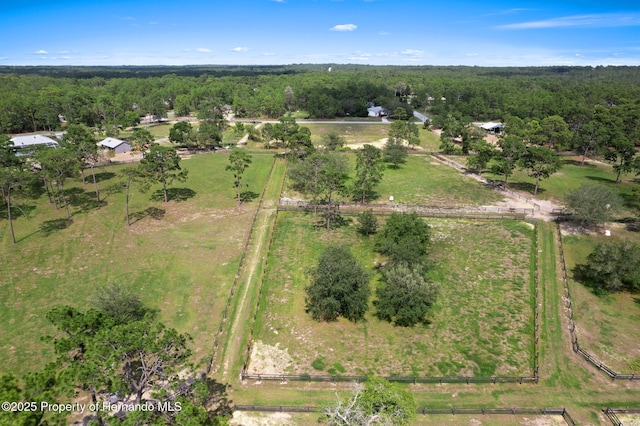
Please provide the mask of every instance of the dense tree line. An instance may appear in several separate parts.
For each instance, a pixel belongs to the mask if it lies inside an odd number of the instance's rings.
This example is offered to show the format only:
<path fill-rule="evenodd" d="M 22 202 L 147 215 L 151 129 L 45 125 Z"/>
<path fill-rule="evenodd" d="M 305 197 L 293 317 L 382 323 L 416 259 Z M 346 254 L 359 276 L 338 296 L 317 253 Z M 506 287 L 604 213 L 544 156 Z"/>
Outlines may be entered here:
<path fill-rule="evenodd" d="M 177 115 L 195 114 L 204 102 L 229 105 L 238 117 L 280 117 L 288 110 L 301 109 L 318 118 L 353 116 L 366 116 L 366 107 L 372 104 L 382 105 L 391 113 L 399 107 L 425 110 L 432 116 L 437 127 L 442 127 L 449 115 L 463 122 L 497 120 L 506 121 L 509 116 L 525 120 L 539 120 L 554 116 L 562 117 L 574 135 L 571 145 L 584 144 L 593 130 L 589 124 L 594 118 L 607 125 L 607 119 L 599 114 L 621 117 L 626 127 L 638 131 L 633 123 L 639 109 L 640 89 L 640 70 L 636 67 L 560 67 L 522 68 L 333 66 L 330 73 L 328 64 L 267 67 L 120 67 L 107 68 L 7 67 L 0 69 L 0 132 L 9 133 L 61 129 L 60 116 L 70 123 L 105 129 L 115 126 L 132 126 L 138 118 L 148 114 L 158 117 L 165 116 L 168 110 L 175 110 Z"/>

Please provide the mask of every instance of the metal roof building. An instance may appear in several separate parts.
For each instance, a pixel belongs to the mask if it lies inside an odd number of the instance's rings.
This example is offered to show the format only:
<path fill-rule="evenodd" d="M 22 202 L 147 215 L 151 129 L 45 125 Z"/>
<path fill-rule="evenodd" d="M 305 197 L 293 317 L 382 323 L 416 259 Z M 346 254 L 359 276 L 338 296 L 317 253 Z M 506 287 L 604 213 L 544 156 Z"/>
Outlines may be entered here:
<path fill-rule="evenodd" d="M 42 135 L 26 135 L 24 136 L 16 136 L 10 139 L 16 149 L 21 149 L 27 147 L 38 145 L 43 145 L 51 147 L 59 147 L 59 143 L 53 139 Z"/>

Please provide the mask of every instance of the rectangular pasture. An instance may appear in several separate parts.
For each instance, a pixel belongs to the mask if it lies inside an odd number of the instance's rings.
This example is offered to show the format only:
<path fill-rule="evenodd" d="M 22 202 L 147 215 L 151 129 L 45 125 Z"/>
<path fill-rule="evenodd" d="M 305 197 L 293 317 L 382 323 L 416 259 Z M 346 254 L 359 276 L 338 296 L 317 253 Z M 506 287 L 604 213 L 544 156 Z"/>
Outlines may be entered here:
<path fill-rule="evenodd" d="M 458 171 L 435 160 L 430 156 L 409 156 L 406 163 L 402 165 L 397 169 L 387 168 L 378 189 L 381 202 L 388 202 L 389 196 L 394 195 L 394 203 L 402 204 L 447 207 L 478 206 L 491 204 L 504 200 L 501 195 L 472 178 L 464 175 Z"/>
<path fill-rule="evenodd" d="M 580 165 L 581 157 L 575 156 L 561 156 L 562 168 L 548 178 L 540 181 L 537 198 L 542 199 L 557 200 L 563 202 L 568 193 L 585 183 L 603 185 L 619 191 L 629 209 L 639 209 L 640 201 L 633 190 L 638 187 L 637 180 L 632 174 L 622 175 L 620 183 L 615 183 L 616 174 L 610 164 L 588 160 L 584 165 Z M 535 184 L 535 178 L 528 176 L 525 170 L 516 169 L 513 174 L 508 180 L 508 189 L 522 191 L 532 197 Z M 468 157 L 464 156 L 446 156 L 459 164 L 465 165 Z M 503 181 L 504 177 L 486 171 L 482 174 L 489 179 Z"/>
<path fill-rule="evenodd" d="M 606 237 L 600 233 L 591 235 L 574 234 L 563 236 L 564 250 L 577 335 L 581 347 L 618 373 L 627 374 L 640 374 L 640 330 L 637 326 L 640 321 L 640 297 L 636 294 L 631 294 L 627 292 L 598 296 L 582 284 L 573 280 L 572 270 L 578 264 L 584 263 L 589 255 L 598 243 L 618 239 L 628 239 L 640 241 L 640 234 L 629 231 L 619 224 L 612 228 L 612 237 Z"/>
<path fill-rule="evenodd" d="M 330 132 L 334 132 L 344 138 L 347 145 L 352 144 L 373 143 L 388 137 L 389 125 L 377 123 L 376 124 L 338 123 L 334 124 L 328 123 L 317 124 L 304 122 L 298 125 L 308 127 L 311 131 L 312 142 L 316 145 L 322 144 L 322 136 Z"/>
<path fill-rule="evenodd" d="M 304 288 L 308 282 L 307 272 L 316 262 L 323 247 L 331 243 L 346 244 L 367 269 L 374 274 L 371 284 L 374 290 L 380 278 L 373 267 L 382 260 L 373 253 L 373 239 L 357 236 L 352 225 L 327 233 L 315 225 L 312 214 L 279 213 L 271 247 L 254 336 L 254 348 L 248 370 L 249 374 L 276 374 L 414 376 L 531 376 L 533 360 L 532 228 L 524 222 L 452 220 L 428 220 L 433 230 L 432 254 L 437 266 L 433 269 L 431 278 L 440 284 L 441 292 L 431 315 L 431 324 L 409 328 L 395 327 L 374 317 L 372 305 L 363 322 L 355 324 L 342 319 L 332 323 L 314 322 L 305 311 Z"/>
<path fill-rule="evenodd" d="M 387 167 L 384 171 L 383 177 L 377 189 L 378 197 L 371 203 L 415 205 L 434 207 L 457 207 L 470 206 L 474 207 L 494 204 L 504 199 L 500 194 L 472 178 L 464 175 L 458 171 L 435 160 L 429 156 L 417 155 L 412 155 L 397 169 Z M 285 181 L 284 197 L 295 199 L 303 199 L 302 195 L 298 194 L 291 190 L 289 182 Z M 349 160 L 351 167 L 351 178 L 355 175 L 356 156 L 349 154 L 345 154 Z M 346 202 L 352 201 L 349 197 L 337 195 L 336 198 Z M 388 200 L 391 195 L 395 198 L 392 202 Z"/>
<path fill-rule="evenodd" d="M 165 204 L 157 199 L 159 184 L 146 193 L 133 190 L 130 210 L 134 217 L 132 226 L 127 228 L 124 215 L 124 194 L 106 194 L 105 188 L 118 180 L 116 175 L 122 166 L 110 166 L 96 170 L 107 204 L 98 209 L 91 204 L 93 184 L 70 181 L 68 188 L 72 195 L 71 220 L 66 222 L 64 212 L 49 204 L 45 196 L 25 204 L 34 206 L 28 218 L 18 217 L 15 222 L 17 245 L 11 244 L 5 212 L 0 220 L 0 255 L 2 265 L 0 272 L 0 352 L 4 361 L 0 373 L 14 372 L 20 374 L 40 367 L 52 360 L 53 346 L 39 339 L 54 331 L 45 318 L 47 311 L 56 305 L 70 305 L 85 310 L 96 288 L 110 281 L 121 283 L 140 294 L 145 304 L 159 311 L 161 320 L 168 326 L 190 334 L 193 338 L 194 363 L 205 363 L 211 355 L 215 334 L 251 223 L 257 200 L 237 208 L 232 174 L 224 170 L 228 161 L 226 155 L 208 154 L 195 156 L 181 163 L 189 172 L 189 180 L 170 186 L 169 194 L 176 199 Z M 273 160 L 271 156 L 254 156 L 252 165 L 245 174 L 249 189 L 259 194 L 264 186 Z"/>

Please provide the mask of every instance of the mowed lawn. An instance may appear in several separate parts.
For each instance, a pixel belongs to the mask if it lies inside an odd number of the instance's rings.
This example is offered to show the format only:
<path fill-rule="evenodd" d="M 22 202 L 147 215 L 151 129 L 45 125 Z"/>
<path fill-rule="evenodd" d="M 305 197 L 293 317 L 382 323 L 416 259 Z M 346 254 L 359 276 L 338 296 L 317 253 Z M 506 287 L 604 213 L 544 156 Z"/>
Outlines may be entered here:
<path fill-rule="evenodd" d="M 111 281 L 121 283 L 137 292 L 150 308 L 158 309 L 162 321 L 193 337 L 194 362 L 202 366 L 210 357 L 215 334 L 249 229 L 258 200 L 237 207 L 231 173 L 224 170 L 229 161 L 226 155 L 209 154 L 194 156 L 181 163 L 190 172 L 187 182 L 177 182 L 170 187 L 170 196 L 182 198 L 165 203 L 157 199 L 159 184 L 143 194 L 134 189 L 130 208 L 135 221 L 129 229 L 125 224 L 124 194 L 108 194 L 106 205 L 97 210 L 89 201 L 94 186 L 76 181 L 68 183 L 69 192 L 75 193 L 71 222 L 64 222 L 65 212 L 49 204 L 45 195 L 32 204 L 35 208 L 27 218 L 20 217 L 15 222 L 17 245 L 11 243 L 7 220 L 0 218 L 0 324 L 0 350 L 3 362 L 0 372 L 22 373 L 42 366 L 52 360 L 52 346 L 40 339 L 54 331 L 45 317 L 48 310 L 57 305 L 71 305 L 85 310 L 96 288 Z M 272 156 L 253 156 L 253 163 L 244 175 L 249 190 L 259 194 L 263 189 L 273 160 Z M 105 198 L 106 187 L 118 181 L 117 174 L 122 165 L 96 169 Z"/>
<path fill-rule="evenodd" d="M 378 188 L 380 196 L 380 202 L 388 202 L 389 196 L 394 195 L 393 203 L 415 205 L 445 207 L 478 206 L 491 204 L 504 200 L 501 195 L 472 178 L 468 177 L 456 170 L 437 161 L 430 156 L 408 156 L 406 163 L 401 165 L 398 169 L 388 167 Z"/>
<path fill-rule="evenodd" d="M 433 231 L 432 257 L 436 264 L 431 277 L 440 285 L 441 293 L 433 309 L 430 324 L 407 328 L 395 327 L 374 317 L 372 304 L 364 322 L 352 323 L 342 319 L 332 323 L 316 322 L 305 311 L 305 287 L 309 282 L 307 271 L 315 265 L 322 249 L 330 243 L 346 244 L 372 275 L 371 287 L 376 288 L 380 279 L 373 266 L 382 260 L 373 251 L 373 240 L 357 235 L 353 226 L 344 227 L 329 233 L 315 226 L 312 214 L 279 213 L 268 263 L 256 327 L 255 340 L 266 353 L 254 353 L 262 361 L 249 363 L 249 373 L 260 373 L 268 352 L 291 362 L 279 365 L 279 373 L 298 374 L 317 374 L 431 376 L 528 376 L 532 375 L 533 323 L 533 309 L 531 280 L 533 227 L 525 222 L 446 220 L 427 220 Z"/>
<path fill-rule="evenodd" d="M 640 197 L 633 193 L 633 189 L 639 189 L 638 181 L 632 174 L 622 175 L 620 184 L 615 182 L 616 174 L 610 164 L 586 161 L 584 165 L 580 165 L 580 157 L 562 157 L 562 168 L 548 178 L 540 181 L 537 198 L 556 200 L 562 203 L 569 193 L 583 184 L 597 184 L 607 186 L 618 190 L 623 198 L 628 208 L 640 209 Z M 535 178 L 528 176 L 525 170 L 516 169 L 513 174 L 508 180 L 508 187 L 513 190 L 519 190 L 527 195 L 532 196 L 535 185 Z M 446 156 L 459 163 L 465 165 L 468 157 L 460 156 Z M 503 181 L 505 177 L 494 175 L 486 171 L 482 175 L 493 180 Z"/>
<path fill-rule="evenodd" d="M 324 135 L 332 132 L 344 138 L 347 145 L 352 144 L 356 144 L 377 142 L 387 137 L 390 127 L 388 124 L 348 124 L 343 123 L 335 124 L 327 124 L 299 123 L 299 125 L 310 128 L 312 141 L 316 145 L 322 145 L 322 140 Z"/>
<path fill-rule="evenodd" d="M 409 155 L 403 165 L 396 169 L 387 166 L 384 171 L 382 180 L 377 189 L 378 198 L 371 202 L 375 204 L 393 204 L 416 205 L 432 207 L 454 207 L 490 205 L 499 202 L 504 199 L 498 192 L 448 166 L 444 165 L 431 157 L 426 155 Z M 302 195 L 295 192 L 290 188 L 290 182 L 286 181 L 283 196 L 294 199 L 305 199 Z M 352 154 L 342 154 L 348 158 L 351 166 L 351 179 L 355 176 L 356 155 Z M 351 202 L 350 197 L 343 195 L 333 195 L 344 202 Z M 388 200 L 390 196 L 394 197 L 393 201 Z"/>
<path fill-rule="evenodd" d="M 620 373 L 640 373 L 640 307 L 640 295 L 625 292 L 599 296 L 594 295 L 590 289 L 572 279 L 572 271 L 575 265 L 584 263 L 597 244 L 604 241 L 627 239 L 640 242 L 640 234 L 626 230 L 623 225 L 615 224 L 610 238 L 601 234 L 587 235 L 568 235 L 563 238 L 565 258 L 567 265 L 575 321 L 580 346 L 613 369 Z"/>

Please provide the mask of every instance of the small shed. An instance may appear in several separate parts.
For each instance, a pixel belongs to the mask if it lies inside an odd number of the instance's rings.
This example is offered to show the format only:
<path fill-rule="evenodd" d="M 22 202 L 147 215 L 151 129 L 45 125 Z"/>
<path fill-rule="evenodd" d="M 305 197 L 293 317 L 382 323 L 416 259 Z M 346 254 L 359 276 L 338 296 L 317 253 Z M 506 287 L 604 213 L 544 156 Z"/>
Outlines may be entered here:
<path fill-rule="evenodd" d="M 113 151 L 117 154 L 130 152 L 132 149 L 131 145 L 125 141 L 115 138 L 109 137 L 98 143 L 100 144 L 98 145 Z"/>
<path fill-rule="evenodd" d="M 492 134 L 500 134 L 504 126 L 502 123 L 490 122 L 481 125 L 480 127 L 488 132 Z"/>

